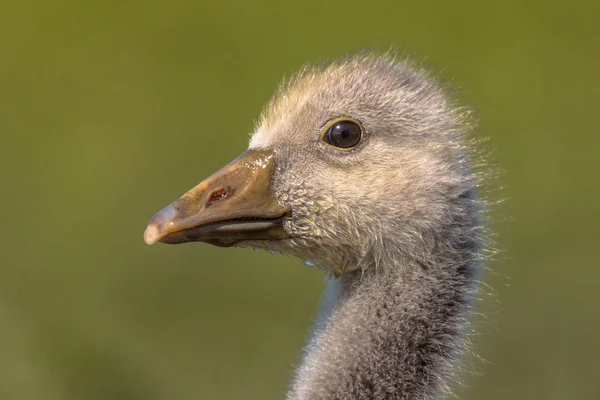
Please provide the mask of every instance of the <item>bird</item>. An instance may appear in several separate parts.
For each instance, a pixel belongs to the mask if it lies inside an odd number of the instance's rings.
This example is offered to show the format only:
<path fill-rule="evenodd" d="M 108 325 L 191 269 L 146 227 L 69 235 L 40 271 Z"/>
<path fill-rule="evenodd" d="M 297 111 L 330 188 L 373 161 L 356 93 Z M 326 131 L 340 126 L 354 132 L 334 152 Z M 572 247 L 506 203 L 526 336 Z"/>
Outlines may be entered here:
<path fill-rule="evenodd" d="M 247 151 L 154 215 L 143 234 L 147 244 L 201 242 L 223 247 L 238 247 L 258 249 L 295 256 L 326 271 L 327 281 L 323 303 L 286 396 L 288 400 L 342 400 L 439 399 L 447 396 L 461 377 L 461 361 L 470 349 L 467 343 L 474 300 L 477 296 L 479 277 L 486 260 L 486 205 L 480 192 L 484 171 L 471 137 L 475 126 L 471 110 L 455 101 L 453 91 L 435 74 L 412 61 L 394 55 L 363 52 L 305 68 L 282 83 L 257 120 Z"/>

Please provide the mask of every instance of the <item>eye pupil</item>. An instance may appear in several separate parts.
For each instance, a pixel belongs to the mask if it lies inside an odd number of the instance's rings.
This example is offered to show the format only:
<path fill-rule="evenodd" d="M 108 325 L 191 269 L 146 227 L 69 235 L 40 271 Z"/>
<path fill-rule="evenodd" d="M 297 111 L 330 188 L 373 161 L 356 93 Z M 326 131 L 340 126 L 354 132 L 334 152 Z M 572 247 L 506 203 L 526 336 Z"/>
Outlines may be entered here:
<path fill-rule="evenodd" d="M 323 139 L 330 145 L 340 148 L 350 148 L 356 146 L 362 138 L 362 129 L 355 121 L 339 121 L 330 127 Z"/>

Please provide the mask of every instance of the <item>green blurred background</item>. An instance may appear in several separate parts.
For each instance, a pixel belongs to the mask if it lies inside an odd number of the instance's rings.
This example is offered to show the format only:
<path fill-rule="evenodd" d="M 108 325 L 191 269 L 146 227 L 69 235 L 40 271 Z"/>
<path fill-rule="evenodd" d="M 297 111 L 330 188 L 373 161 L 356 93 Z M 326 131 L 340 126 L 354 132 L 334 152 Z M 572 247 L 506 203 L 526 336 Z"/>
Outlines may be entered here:
<path fill-rule="evenodd" d="M 481 126 L 475 135 L 489 138 L 495 161 L 504 170 L 496 196 L 509 199 L 494 211 L 501 252 L 485 279 L 491 287 L 479 306 L 477 352 L 486 361 L 470 360 L 477 375 L 467 376 L 458 397 L 468 399 L 600 399 L 600 272 L 598 261 L 599 182 L 600 2 L 362 1 L 245 2 L 189 1 L 4 1 L 0 6 L 0 249 L 0 399 L 282 399 L 313 320 L 323 285 L 323 272 L 304 267 L 299 260 L 257 252 L 192 245 L 147 247 L 142 240 L 143 229 L 153 213 L 244 150 L 255 119 L 279 81 L 305 63 L 325 60 L 367 47 L 385 50 L 392 45 L 405 49 L 460 88 L 460 100 L 475 107 Z"/>

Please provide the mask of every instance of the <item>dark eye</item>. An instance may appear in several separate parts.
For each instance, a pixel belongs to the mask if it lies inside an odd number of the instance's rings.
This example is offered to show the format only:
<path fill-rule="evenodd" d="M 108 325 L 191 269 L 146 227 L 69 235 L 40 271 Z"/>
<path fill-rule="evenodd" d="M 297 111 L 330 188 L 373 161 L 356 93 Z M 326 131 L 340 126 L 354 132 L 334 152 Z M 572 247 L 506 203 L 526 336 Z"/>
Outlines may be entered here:
<path fill-rule="evenodd" d="M 343 120 L 336 123 L 327 130 L 323 138 L 326 143 L 339 148 L 350 148 L 356 146 L 362 138 L 362 128 L 355 122 L 347 120 Z"/>

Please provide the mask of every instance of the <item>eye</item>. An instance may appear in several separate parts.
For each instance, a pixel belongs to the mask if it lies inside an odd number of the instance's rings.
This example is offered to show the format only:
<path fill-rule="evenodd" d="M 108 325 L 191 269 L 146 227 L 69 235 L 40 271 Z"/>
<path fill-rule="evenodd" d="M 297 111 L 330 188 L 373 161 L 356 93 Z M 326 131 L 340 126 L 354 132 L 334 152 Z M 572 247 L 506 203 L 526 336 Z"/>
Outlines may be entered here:
<path fill-rule="evenodd" d="M 322 139 L 327 143 L 338 148 L 347 149 L 356 146 L 361 140 L 363 135 L 363 131 L 361 127 L 357 122 L 349 120 L 340 120 L 333 123 L 326 131 Z"/>

